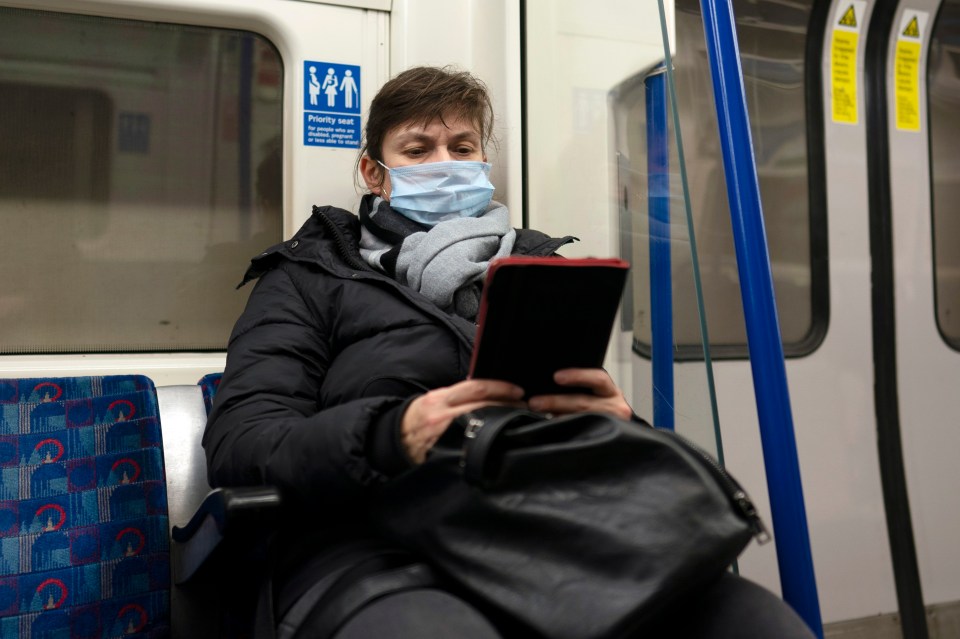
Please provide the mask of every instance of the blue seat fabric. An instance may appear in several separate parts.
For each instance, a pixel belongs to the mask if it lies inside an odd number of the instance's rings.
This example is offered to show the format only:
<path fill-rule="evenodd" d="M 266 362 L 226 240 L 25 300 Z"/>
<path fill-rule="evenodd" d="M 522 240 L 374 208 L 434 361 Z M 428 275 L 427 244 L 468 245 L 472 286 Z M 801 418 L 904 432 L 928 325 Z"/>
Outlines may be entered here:
<path fill-rule="evenodd" d="M 167 502 L 158 407 L 154 383 L 144 375 L 64 378 L 0 379 L 0 634 L 4 639 L 44 637 L 166 637 L 169 633 L 169 597 L 170 577 Z"/>
<path fill-rule="evenodd" d="M 197 382 L 200 387 L 207 415 L 209 415 L 212 409 L 214 399 L 222 377 L 222 373 L 211 373 L 204 376 Z"/>

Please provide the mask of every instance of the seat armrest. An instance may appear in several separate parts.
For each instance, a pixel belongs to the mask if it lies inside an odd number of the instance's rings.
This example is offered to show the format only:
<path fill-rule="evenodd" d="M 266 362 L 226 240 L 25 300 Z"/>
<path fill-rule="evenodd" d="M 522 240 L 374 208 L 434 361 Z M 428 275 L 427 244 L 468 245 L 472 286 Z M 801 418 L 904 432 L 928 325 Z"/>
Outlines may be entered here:
<path fill-rule="evenodd" d="M 267 532 L 271 528 L 281 504 L 279 489 L 271 486 L 256 487 L 218 488 L 210 492 L 186 525 L 173 527 L 171 553 L 174 583 L 180 585 L 191 579 L 227 539 L 245 538 Z"/>

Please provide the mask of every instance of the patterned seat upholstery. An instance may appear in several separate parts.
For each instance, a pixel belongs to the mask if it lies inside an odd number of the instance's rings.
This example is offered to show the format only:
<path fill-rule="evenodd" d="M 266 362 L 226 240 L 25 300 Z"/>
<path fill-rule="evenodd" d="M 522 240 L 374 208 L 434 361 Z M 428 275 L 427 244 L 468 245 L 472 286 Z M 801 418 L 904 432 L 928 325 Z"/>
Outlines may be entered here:
<path fill-rule="evenodd" d="M 0 625 L 2 638 L 53 637 L 166 637 L 169 633 L 169 600 L 170 574 L 167 501 L 158 407 L 153 381 L 142 376 L 0 379 Z"/>
<path fill-rule="evenodd" d="M 198 381 L 198 385 L 200 386 L 207 414 L 209 415 L 213 405 L 214 398 L 220 383 L 222 377 L 222 373 L 211 373 L 204 376 Z"/>

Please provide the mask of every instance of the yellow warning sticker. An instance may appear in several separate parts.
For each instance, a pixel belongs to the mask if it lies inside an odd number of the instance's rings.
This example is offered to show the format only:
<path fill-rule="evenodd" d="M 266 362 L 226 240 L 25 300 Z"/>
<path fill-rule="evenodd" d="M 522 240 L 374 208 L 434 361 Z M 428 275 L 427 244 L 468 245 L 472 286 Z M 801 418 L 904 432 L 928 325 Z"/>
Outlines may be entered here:
<path fill-rule="evenodd" d="M 857 69 L 860 28 L 862 24 L 866 5 L 865 0 L 851 0 L 838 4 L 834 16 L 831 42 L 830 83 L 832 120 L 838 123 L 858 125 L 858 98 L 859 74 Z"/>
<path fill-rule="evenodd" d="M 840 25 L 850 27 L 857 27 L 856 13 L 853 5 L 851 4 L 844 13 L 841 17 L 838 23 Z"/>
<path fill-rule="evenodd" d="M 836 29 L 840 29 L 859 32 L 864 19 L 864 15 L 867 4 L 865 0 L 848 0 L 838 3 L 835 13 L 832 26 Z"/>
<path fill-rule="evenodd" d="M 895 99 L 895 121 L 897 129 L 903 131 L 921 131 L 920 85 L 920 70 L 923 47 L 923 35 L 928 16 L 926 12 L 906 10 L 901 16 L 895 52 L 893 83 Z"/>
<path fill-rule="evenodd" d="M 909 21 L 906 27 L 902 33 L 903 36 L 916 38 L 920 38 L 920 34 L 917 16 L 915 14 Z"/>
<path fill-rule="evenodd" d="M 920 131 L 919 87 L 919 70 L 921 47 L 920 42 L 910 42 L 903 40 L 899 40 L 896 47 L 895 70 L 894 74 L 896 115 L 896 126 L 898 130 Z"/>
<path fill-rule="evenodd" d="M 857 76 L 856 67 L 859 33 L 853 32 L 834 30 L 831 51 L 831 63 L 832 111 L 833 121 L 850 124 L 858 124 L 858 111 Z"/>

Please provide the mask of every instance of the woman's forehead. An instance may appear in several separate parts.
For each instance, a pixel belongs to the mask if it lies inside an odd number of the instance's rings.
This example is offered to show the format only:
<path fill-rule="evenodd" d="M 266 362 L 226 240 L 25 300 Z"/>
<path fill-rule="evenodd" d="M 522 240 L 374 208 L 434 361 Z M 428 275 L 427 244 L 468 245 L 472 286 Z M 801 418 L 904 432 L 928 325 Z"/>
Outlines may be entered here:
<path fill-rule="evenodd" d="M 398 126 L 387 133 L 387 140 L 399 140 L 409 138 L 418 139 L 426 137 L 433 138 L 459 138 L 474 137 L 478 139 L 482 136 L 476 123 L 468 119 L 460 117 L 451 117 L 453 118 L 435 119 L 427 122 L 419 121 L 410 121 Z"/>

